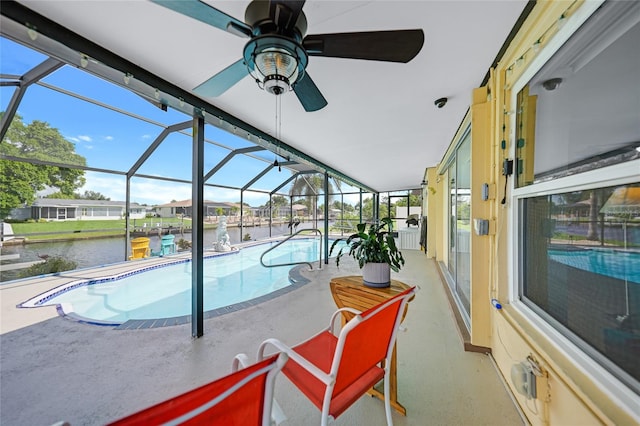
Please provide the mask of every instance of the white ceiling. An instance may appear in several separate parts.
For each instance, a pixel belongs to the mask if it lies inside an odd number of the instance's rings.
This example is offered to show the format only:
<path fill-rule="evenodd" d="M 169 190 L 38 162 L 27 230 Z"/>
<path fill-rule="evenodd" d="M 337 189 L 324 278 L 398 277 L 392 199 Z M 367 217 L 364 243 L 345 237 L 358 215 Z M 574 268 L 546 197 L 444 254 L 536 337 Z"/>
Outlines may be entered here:
<path fill-rule="evenodd" d="M 414 60 L 406 64 L 317 57 L 309 57 L 308 72 L 329 103 L 325 108 L 315 112 L 305 112 L 293 92 L 282 96 L 281 141 L 378 191 L 419 188 L 426 167 L 436 165 L 441 159 L 469 107 L 472 89 L 479 86 L 526 4 L 524 0 L 494 1 L 309 1 L 303 7 L 309 24 L 307 34 L 421 28 L 425 34 L 425 45 Z M 189 91 L 241 57 L 246 40 L 147 1 L 137 0 L 119 1 L 87 0 L 74 2 L 54 0 L 27 0 L 20 3 L 168 81 Z M 217 99 L 207 97 L 206 101 L 269 134 L 275 135 L 275 97 L 259 88 L 248 76 Z M 214 7 L 242 21 L 248 1 L 207 1 Z M 438 109 L 433 102 L 442 96 L 450 99 L 444 108 Z"/>

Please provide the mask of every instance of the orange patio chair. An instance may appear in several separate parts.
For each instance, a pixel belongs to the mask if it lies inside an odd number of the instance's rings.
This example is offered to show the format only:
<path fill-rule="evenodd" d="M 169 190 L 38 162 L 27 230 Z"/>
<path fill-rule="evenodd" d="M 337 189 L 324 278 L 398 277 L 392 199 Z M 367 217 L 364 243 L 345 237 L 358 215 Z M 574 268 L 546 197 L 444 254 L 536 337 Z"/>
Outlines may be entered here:
<path fill-rule="evenodd" d="M 302 393 L 321 410 L 321 424 L 326 426 L 330 418 L 335 419 L 371 388 L 388 374 L 397 332 L 408 301 L 415 293 L 417 287 L 413 287 L 378 305 L 362 313 L 354 309 L 348 308 L 339 309 L 332 316 L 328 327 L 306 341 L 292 348 L 276 339 L 265 340 L 259 347 L 258 359 L 263 359 L 266 347 L 270 345 L 289 356 L 289 361 L 282 371 Z M 392 425 L 389 380 L 384 380 L 384 386 L 386 419 L 388 425 Z M 340 317 L 343 311 L 357 314 L 344 325 L 338 335 L 333 332 L 336 319 Z"/>
<path fill-rule="evenodd" d="M 287 354 L 279 354 L 234 372 L 215 381 L 131 415 L 110 424 L 111 426 L 138 425 L 142 426 L 155 425 L 255 425 L 270 426 L 275 378 L 287 360 Z M 239 357 L 235 357 L 233 370 L 237 370 Z"/>

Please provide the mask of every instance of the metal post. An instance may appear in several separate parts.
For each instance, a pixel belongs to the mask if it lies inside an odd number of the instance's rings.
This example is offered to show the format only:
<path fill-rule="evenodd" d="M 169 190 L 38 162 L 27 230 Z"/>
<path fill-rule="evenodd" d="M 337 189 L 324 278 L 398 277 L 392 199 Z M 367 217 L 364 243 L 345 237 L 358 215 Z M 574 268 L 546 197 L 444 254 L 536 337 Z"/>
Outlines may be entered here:
<path fill-rule="evenodd" d="M 129 251 L 131 238 L 130 235 L 130 227 L 129 223 L 130 213 L 130 178 L 128 175 L 126 178 L 126 187 L 125 210 L 125 236 L 124 261 L 128 260 Z"/>
<path fill-rule="evenodd" d="M 272 230 L 273 222 L 272 224 L 273 208 L 273 196 L 271 193 L 269 196 L 269 217 L 268 221 L 269 225 L 269 236 L 271 239 L 272 235 Z"/>
<path fill-rule="evenodd" d="M 194 116 L 193 124 L 192 175 L 192 336 L 197 338 L 203 336 L 203 319 L 204 315 L 203 306 L 203 227 L 204 161 L 204 118 L 200 117 Z"/>
<path fill-rule="evenodd" d="M 243 210 L 243 192 L 244 192 L 241 188 L 240 195 L 240 242 L 244 241 L 243 240 L 244 231 Z"/>
<path fill-rule="evenodd" d="M 329 252 L 328 236 L 329 232 L 329 176 L 327 172 L 325 172 L 324 177 L 324 196 L 325 200 L 324 215 L 324 258 L 325 264 L 328 264 Z"/>
<path fill-rule="evenodd" d="M 410 210 L 411 204 L 410 206 L 411 196 L 411 191 L 409 190 L 407 190 L 407 216 L 406 214 L 407 220 L 410 218 Z M 399 229 L 399 224 L 398 227 Z"/>
<path fill-rule="evenodd" d="M 373 216 L 372 220 L 375 224 L 378 221 L 379 217 L 379 202 L 380 198 L 379 197 L 379 193 L 374 193 L 372 194 L 373 198 Z"/>
<path fill-rule="evenodd" d="M 293 231 L 293 196 L 290 196 L 290 225 L 291 223 L 290 231 L 290 235 L 292 235 Z"/>

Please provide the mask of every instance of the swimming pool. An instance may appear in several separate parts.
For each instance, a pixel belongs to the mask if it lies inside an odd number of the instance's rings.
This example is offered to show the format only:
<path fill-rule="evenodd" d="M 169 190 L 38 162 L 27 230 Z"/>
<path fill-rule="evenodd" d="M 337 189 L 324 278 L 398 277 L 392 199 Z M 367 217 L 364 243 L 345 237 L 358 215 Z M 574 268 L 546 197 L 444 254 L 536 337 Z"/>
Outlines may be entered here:
<path fill-rule="evenodd" d="M 640 253 L 613 249 L 595 248 L 590 249 L 570 250 L 557 250 L 553 249 L 548 251 L 548 255 L 550 259 L 563 264 L 590 272 L 636 283 L 640 283 Z"/>
<path fill-rule="evenodd" d="M 187 316 L 191 314 L 191 283 L 192 261 L 182 260 L 167 264 L 145 268 L 118 276 L 72 282 L 40 295 L 22 304 L 21 307 L 32 307 L 57 305 L 60 313 L 97 324 L 118 325 L 130 320 L 145 320 Z M 289 273 L 293 266 L 266 268 L 260 264 L 260 255 L 278 242 L 272 242 L 244 248 L 233 252 L 205 257 L 204 264 L 204 311 L 210 311 L 255 299 L 291 285 Z M 312 261 L 319 259 L 319 239 L 292 239 L 266 255 L 264 261 L 267 265 L 293 262 Z"/>

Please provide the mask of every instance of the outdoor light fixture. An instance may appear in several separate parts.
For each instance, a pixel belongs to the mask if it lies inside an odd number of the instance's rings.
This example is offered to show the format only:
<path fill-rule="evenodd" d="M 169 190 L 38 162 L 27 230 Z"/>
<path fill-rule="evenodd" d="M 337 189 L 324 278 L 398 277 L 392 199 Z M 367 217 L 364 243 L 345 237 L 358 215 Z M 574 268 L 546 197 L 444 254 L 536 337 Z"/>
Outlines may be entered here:
<path fill-rule="evenodd" d="M 540 49 L 541 45 L 541 41 L 539 38 L 537 41 L 533 43 L 532 48 L 532 49 L 534 53 L 538 53 Z"/>
<path fill-rule="evenodd" d="M 32 41 L 35 41 L 38 35 L 38 34 L 35 28 L 29 27 L 27 24 L 27 33 L 29 37 Z"/>
<path fill-rule="evenodd" d="M 253 55 L 255 67 L 252 74 L 259 86 L 266 91 L 275 95 L 279 95 L 291 89 L 291 85 L 298 79 L 298 59 L 285 50 L 278 48 L 271 48 Z"/>
<path fill-rule="evenodd" d="M 448 100 L 446 97 L 441 98 L 437 99 L 434 103 L 438 108 L 443 108 L 446 104 Z"/>
<path fill-rule="evenodd" d="M 300 79 L 304 72 L 309 57 L 299 44 L 289 39 L 275 35 L 259 36 L 248 42 L 244 50 L 244 59 L 248 70 L 260 88 L 275 95 L 280 95 L 291 90 L 293 85 Z"/>
<path fill-rule="evenodd" d="M 558 29 L 562 29 L 566 23 L 567 19 L 565 15 L 563 13 L 558 20 L 557 23 L 557 25 Z"/>
<path fill-rule="evenodd" d="M 552 78 L 542 82 L 542 86 L 543 86 L 545 90 L 550 91 L 556 90 L 561 84 L 563 80 L 561 79 L 563 78 Z"/>

